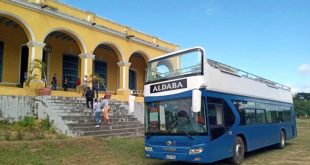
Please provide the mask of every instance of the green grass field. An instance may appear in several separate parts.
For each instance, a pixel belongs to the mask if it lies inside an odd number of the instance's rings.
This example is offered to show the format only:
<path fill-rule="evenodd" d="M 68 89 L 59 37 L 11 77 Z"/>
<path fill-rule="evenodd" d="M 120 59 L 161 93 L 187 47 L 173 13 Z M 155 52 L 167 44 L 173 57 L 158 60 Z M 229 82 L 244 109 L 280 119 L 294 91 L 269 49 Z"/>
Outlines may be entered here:
<path fill-rule="evenodd" d="M 118 165 L 181 165 L 185 163 L 179 162 L 175 162 L 173 163 L 164 161 L 148 159 L 144 158 L 144 151 L 143 138 L 127 138 L 101 139 L 88 137 L 86 138 L 75 138 L 55 139 L 31 141 L 0 141 L 0 165 L 49 165 L 66 164 L 97 165 L 109 165 L 113 164 Z M 302 119 L 304 120 L 298 120 L 298 138 L 288 142 L 286 148 L 282 150 L 276 149 L 272 147 L 247 154 L 247 155 L 243 164 L 248 165 L 258 164 L 267 165 L 280 165 L 284 164 L 291 165 L 306 165 L 310 164 L 310 120 Z M 214 163 L 217 165 L 222 164 L 226 164 L 225 161 Z"/>

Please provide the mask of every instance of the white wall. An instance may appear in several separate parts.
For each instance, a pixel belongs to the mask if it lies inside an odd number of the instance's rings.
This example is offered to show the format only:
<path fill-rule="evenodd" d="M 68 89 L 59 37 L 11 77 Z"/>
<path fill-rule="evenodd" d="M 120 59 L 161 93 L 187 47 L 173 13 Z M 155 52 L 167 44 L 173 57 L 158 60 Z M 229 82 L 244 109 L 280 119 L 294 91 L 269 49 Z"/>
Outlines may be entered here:
<path fill-rule="evenodd" d="M 38 105 L 35 100 L 35 97 L 27 96 L 0 96 L 0 120 L 4 120 L 3 119 L 11 121 L 16 121 L 21 119 L 26 116 L 32 116 L 36 117 L 38 112 Z"/>

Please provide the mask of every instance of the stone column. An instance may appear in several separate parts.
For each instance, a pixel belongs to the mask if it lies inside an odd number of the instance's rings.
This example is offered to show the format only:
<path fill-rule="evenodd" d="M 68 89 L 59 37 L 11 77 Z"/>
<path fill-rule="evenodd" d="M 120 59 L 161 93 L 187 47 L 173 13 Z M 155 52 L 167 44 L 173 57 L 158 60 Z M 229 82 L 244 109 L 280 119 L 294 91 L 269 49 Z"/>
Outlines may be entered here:
<path fill-rule="evenodd" d="M 119 75 L 118 81 L 119 79 L 119 89 L 117 89 L 117 94 L 120 95 L 129 95 L 130 93 L 130 91 L 128 87 L 129 83 L 129 68 L 131 64 L 130 62 L 122 61 L 117 63 L 119 67 L 119 73 L 118 77 Z"/>
<path fill-rule="evenodd" d="M 33 78 L 30 82 L 29 86 L 33 89 L 41 88 L 45 87 L 45 83 L 41 80 L 41 77 L 42 73 L 40 69 L 36 68 L 34 69 L 32 68 L 33 62 L 36 59 L 42 61 L 42 57 L 43 49 L 45 45 L 45 43 L 35 41 L 31 41 L 26 44 L 28 46 L 29 50 L 28 65 L 27 72 L 28 76 L 32 76 Z"/>
<path fill-rule="evenodd" d="M 79 56 L 81 60 L 81 73 L 80 78 L 82 82 L 83 79 L 85 74 L 86 75 L 89 77 L 92 73 L 93 69 L 93 61 L 95 57 L 95 55 L 91 54 L 83 53 L 85 54 L 80 54 Z"/>

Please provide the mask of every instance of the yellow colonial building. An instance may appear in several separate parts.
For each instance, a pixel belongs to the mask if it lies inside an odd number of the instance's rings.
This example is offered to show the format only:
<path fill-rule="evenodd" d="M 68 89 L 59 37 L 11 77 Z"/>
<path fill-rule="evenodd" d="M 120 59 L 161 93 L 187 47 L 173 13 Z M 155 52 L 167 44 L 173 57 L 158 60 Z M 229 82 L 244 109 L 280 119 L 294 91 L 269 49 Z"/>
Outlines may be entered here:
<path fill-rule="evenodd" d="M 106 80 L 105 84 L 108 91 L 113 91 L 118 95 L 122 95 L 127 94 L 131 91 L 143 91 L 146 66 L 146 62 L 150 59 L 178 49 L 177 45 L 162 40 L 158 38 L 135 30 L 131 28 L 97 16 L 93 13 L 74 8 L 54 0 L 0 0 L 0 83 L 2 91 L 8 86 L 15 86 L 23 83 L 27 75 L 30 75 L 31 62 L 35 59 L 43 60 L 47 65 L 47 82 L 49 87 L 53 76 L 55 73 L 58 81 L 57 86 L 61 88 L 65 77 L 68 77 L 68 88 L 76 88 L 76 81 L 78 78 L 83 79 L 84 75 L 98 74 Z"/>

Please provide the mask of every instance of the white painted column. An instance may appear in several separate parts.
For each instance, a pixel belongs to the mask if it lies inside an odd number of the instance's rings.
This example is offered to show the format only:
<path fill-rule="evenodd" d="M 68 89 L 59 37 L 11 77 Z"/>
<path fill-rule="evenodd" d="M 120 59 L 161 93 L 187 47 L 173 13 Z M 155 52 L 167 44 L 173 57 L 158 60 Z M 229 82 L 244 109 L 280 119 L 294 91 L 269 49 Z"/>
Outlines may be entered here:
<path fill-rule="evenodd" d="M 128 90 L 129 80 L 128 82 L 129 78 L 128 76 L 129 74 L 129 68 L 131 64 L 131 63 L 126 61 L 122 61 L 117 63 L 119 67 L 119 89 L 117 91 L 118 94 L 129 94 L 129 88 Z"/>
<path fill-rule="evenodd" d="M 84 75 L 87 75 L 88 76 L 92 74 L 93 68 L 93 60 L 95 59 L 95 55 L 91 54 L 83 53 L 84 54 L 80 54 L 79 56 L 81 60 L 81 72 L 80 79 L 83 80 Z"/>
<path fill-rule="evenodd" d="M 31 69 L 31 64 L 34 59 L 37 59 L 42 60 L 43 53 L 43 49 L 46 44 L 42 42 L 35 41 L 31 41 L 25 44 L 27 45 L 29 49 L 28 66 L 27 72 L 29 76 Z"/>

